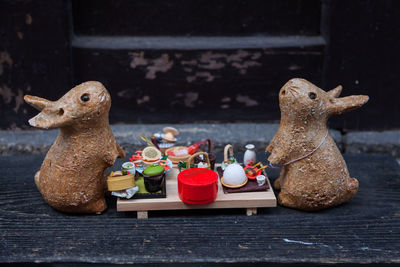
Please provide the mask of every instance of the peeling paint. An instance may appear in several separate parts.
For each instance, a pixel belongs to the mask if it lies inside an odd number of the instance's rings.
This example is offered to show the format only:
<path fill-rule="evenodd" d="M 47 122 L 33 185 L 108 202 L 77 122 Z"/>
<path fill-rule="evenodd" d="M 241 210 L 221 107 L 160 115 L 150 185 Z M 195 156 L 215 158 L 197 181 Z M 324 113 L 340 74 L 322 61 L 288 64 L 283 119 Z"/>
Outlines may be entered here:
<path fill-rule="evenodd" d="M 258 105 L 258 101 L 255 100 L 250 98 L 249 96 L 244 96 L 239 94 L 236 98 L 236 100 L 237 102 L 245 104 L 246 108 L 247 107 L 257 106 Z"/>
<path fill-rule="evenodd" d="M 15 113 L 18 113 L 20 106 L 24 103 L 23 96 L 24 95 L 23 90 L 19 89 L 18 90 L 18 94 L 15 98 L 15 105 L 14 109 L 13 109 Z"/>
<path fill-rule="evenodd" d="M 199 61 L 204 64 L 198 65 L 199 68 L 211 70 L 215 70 L 222 69 L 226 64 L 220 61 L 217 61 L 217 59 L 224 58 L 224 55 L 222 54 L 213 54 L 213 53 L 209 51 L 207 52 L 202 54 L 200 57 Z"/>
<path fill-rule="evenodd" d="M 27 12 L 25 19 L 25 21 L 27 25 L 31 25 L 33 21 L 32 16 L 28 13 Z"/>
<path fill-rule="evenodd" d="M 153 65 L 147 67 L 148 71 L 149 70 L 146 75 L 146 78 L 149 79 L 155 79 L 156 77 L 156 73 L 159 72 L 167 72 L 172 67 L 174 62 L 171 60 L 170 62 L 168 54 L 162 54 L 162 55 L 160 58 L 152 60 L 153 64 Z"/>
<path fill-rule="evenodd" d="M 255 53 L 251 56 L 251 57 L 252 60 L 256 60 L 260 58 L 262 54 L 260 53 L 262 52 L 257 52 Z"/>
<path fill-rule="evenodd" d="M 296 70 L 302 69 L 302 67 L 294 64 L 293 64 L 289 66 L 288 69 L 289 70 L 293 71 Z"/>
<path fill-rule="evenodd" d="M 171 55 L 164 53 L 157 58 L 152 58 L 146 57 L 146 51 L 128 53 L 131 59 L 130 66 L 133 69 L 139 68 L 146 71 L 145 78 L 151 80 L 157 78 L 157 74 L 161 72 L 165 73 L 173 67 L 175 59 L 181 59 L 177 65 L 182 67 L 184 72 L 188 73 L 186 80 L 190 83 L 202 78 L 207 82 L 213 82 L 218 76 L 214 72 L 229 67 L 236 69 L 239 74 L 246 74 L 249 68 L 261 66 L 261 62 L 257 61 L 261 58 L 262 54 L 261 52 L 248 51 L 242 50 L 237 50 L 231 53 L 214 53 L 211 51 L 204 51 L 199 54 L 196 59 L 184 59 L 184 55 L 181 53 L 171 53 Z"/>
<path fill-rule="evenodd" d="M 189 83 L 194 81 L 198 79 L 196 78 L 205 78 L 205 81 L 208 82 L 212 82 L 217 77 L 208 72 L 196 72 L 195 75 L 187 76 L 188 77 L 186 79 Z"/>
<path fill-rule="evenodd" d="M 13 65 L 13 61 L 11 57 L 7 51 L 3 51 L 1 52 L 0 53 L 0 75 L 2 75 L 4 70 L 4 64 L 7 63 L 9 67 L 12 67 Z"/>
<path fill-rule="evenodd" d="M 15 95 L 15 94 L 8 86 L 3 84 L 4 85 L 0 86 L 0 96 L 2 97 L 3 101 L 5 104 L 9 104 L 12 100 Z"/>
<path fill-rule="evenodd" d="M 261 66 L 261 64 L 255 61 L 245 61 L 242 63 L 235 62 L 231 65 L 234 67 L 238 69 L 240 74 L 246 74 L 249 67 L 260 66 Z"/>
<path fill-rule="evenodd" d="M 221 99 L 222 100 L 220 101 L 225 103 L 226 102 L 230 102 L 231 100 L 231 98 L 229 97 L 224 97 Z"/>
<path fill-rule="evenodd" d="M 210 82 L 214 80 L 217 76 L 210 71 L 220 70 L 228 66 L 238 69 L 239 74 L 246 74 L 248 69 L 252 67 L 261 66 L 262 64 L 256 60 L 261 58 L 262 53 L 258 52 L 250 52 L 242 50 L 237 50 L 236 52 L 231 54 L 223 53 L 214 53 L 210 51 L 207 51 L 199 55 L 198 59 L 188 60 L 184 60 L 180 62 L 184 67 L 184 71 L 191 73 L 195 71 L 195 75 L 190 75 L 186 77 L 187 82 L 192 82 L 196 80 L 201 77 L 206 78 L 206 82 Z M 208 72 L 204 72 L 203 70 L 208 70 Z"/>
<path fill-rule="evenodd" d="M 138 105 L 141 105 L 142 104 L 150 101 L 150 96 L 146 95 L 141 98 L 137 98 L 136 101 Z"/>
<path fill-rule="evenodd" d="M 228 104 L 224 104 L 220 106 L 222 109 L 226 109 L 230 107 L 229 106 Z"/>
<path fill-rule="evenodd" d="M 189 65 L 193 66 L 197 65 L 197 60 L 192 60 L 188 61 L 181 61 L 181 64 L 184 65 Z"/>
<path fill-rule="evenodd" d="M 134 69 L 139 66 L 146 65 L 148 64 L 148 60 L 144 58 L 144 52 L 138 52 L 140 53 L 134 52 L 130 52 L 132 53 L 128 53 L 131 57 L 132 59 L 130 65 L 130 67 Z"/>
<path fill-rule="evenodd" d="M 17 36 L 21 41 L 23 39 L 24 35 L 24 33 L 22 32 L 17 32 Z"/>
<path fill-rule="evenodd" d="M 146 66 L 147 71 L 145 77 L 147 79 L 155 79 L 156 77 L 157 72 L 166 72 L 170 69 L 171 69 L 174 63 L 174 61 L 169 59 L 169 55 L 165 53 L 161 55 L 161 57 L 153 59 L 145 58 L 145 53 L 143 52 L 130 52 L 129 55 L 130 55 L 132 59 L 130 65 L 131 68 L 134 69 L 140 66 Z"/>
<path fill-rule="evenodd" d="M 127 89 L 125 90 L 120 91 L 117 93 L 118 97 L 125 98 L 131 98 L 133 97 L 133 93 L 132 90 Z"/>
<path fill-rule="evenodd" d="M 185 95 L 184 103 L 186 107 L 190 107 L 191 108 L 195 107 L 193 103 L 198 99 L 199 95 L 199 93 L 197 92 L 187 92 Z"/>

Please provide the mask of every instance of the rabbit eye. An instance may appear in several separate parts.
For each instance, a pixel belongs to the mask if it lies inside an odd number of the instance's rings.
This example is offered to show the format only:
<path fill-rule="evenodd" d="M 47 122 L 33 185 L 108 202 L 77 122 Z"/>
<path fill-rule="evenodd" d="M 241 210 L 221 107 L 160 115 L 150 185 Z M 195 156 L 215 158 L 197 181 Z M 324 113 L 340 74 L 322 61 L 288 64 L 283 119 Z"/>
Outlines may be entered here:
<path fill-rule="evenodd" d="M 312 92 L 309 93 L 309 98 L 311 99 L 315 99 L 316 98 L 316 94 Z"/>
<path fill-rule="evenodd" d="M 88 94 L 84 94 L 81 96 L 81 100 L 84 102 L 90 101 L 88 100 L 90 99 Z"/>

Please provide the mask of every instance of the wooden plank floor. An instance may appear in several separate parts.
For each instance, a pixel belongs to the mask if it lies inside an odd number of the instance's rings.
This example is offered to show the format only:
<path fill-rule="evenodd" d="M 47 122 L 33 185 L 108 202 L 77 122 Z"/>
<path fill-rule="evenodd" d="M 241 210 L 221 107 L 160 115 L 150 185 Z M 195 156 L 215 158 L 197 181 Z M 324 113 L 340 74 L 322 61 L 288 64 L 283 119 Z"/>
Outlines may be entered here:
<path fill-rule="evenodd" d="M 116 198 L 108 198 L 109 209 L 101 215 L 68 215 L 55 211 L 44 202 L 33 181 L 34 174 L 40 167 L 43 157 L 26 155 L 0 157 L 0 262 L 83 263 L 127 263 L 160 265 L 171 264 L 197 264 L 202 266 L 210 264 L 236 263 L 241 265 L 263 266 L 267 263 L 271 263 L 283 265 L 291 263 L 305 264 L 328 264 L 332 263 L 355 264 L 373 263 L 377 266 L 400 262 L 400 168 L 395 159 L 384 155 L 345 155 L 352 178 L 356 177 L 360 182 L 360 189 L 357 195 L 347 204 L 323 211 L 310 213 L 280 207 L 259 209 L 257 216 L 247 216 L 240 210 L 235 209 L 219 210 L 204 210 L 158 211 L 151 212 L 148 220 L 136 220 L 136 212 L 116 212 Z M 278 172 L 274 171 L 269 173 L 272 182 L 278 176 Z"/>

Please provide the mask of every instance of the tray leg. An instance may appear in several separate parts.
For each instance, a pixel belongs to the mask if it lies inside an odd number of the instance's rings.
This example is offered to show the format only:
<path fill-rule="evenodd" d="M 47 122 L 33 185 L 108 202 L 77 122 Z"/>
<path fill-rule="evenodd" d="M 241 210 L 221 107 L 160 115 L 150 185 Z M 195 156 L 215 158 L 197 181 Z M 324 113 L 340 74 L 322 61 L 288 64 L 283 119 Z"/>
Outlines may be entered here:
<path fill-rule="evenodd" d="M 137 219 L 148 219 L 148 211 L 137 211 Z"/>
<path fill-rule="evenodd" d="M 246 211 L 246 215 L 249 216 L 256 215 L 257 213 L 257 208 L 247 208 Z"/>

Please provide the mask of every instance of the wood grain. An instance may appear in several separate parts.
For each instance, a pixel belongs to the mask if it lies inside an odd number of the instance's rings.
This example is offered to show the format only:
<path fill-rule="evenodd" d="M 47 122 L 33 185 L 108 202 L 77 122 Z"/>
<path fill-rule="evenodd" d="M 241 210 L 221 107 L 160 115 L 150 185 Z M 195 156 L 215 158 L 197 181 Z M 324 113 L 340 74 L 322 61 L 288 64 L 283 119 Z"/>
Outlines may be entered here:
<path fill-rule="evenodd" d="M 51 209 L 42 199 L 33 182 L 33 175 L 40 165 L 44 157 L 23 155 L 0 157 L 0 262 L 62 262 L 160 264 L 175 263 L 245 263 L 250 264 L 261 263 L 313 263 L 317 264 L 338 263 L 356 264 L 373 263 L 380 266 L 390 263 L 400 263 L 400 168 L 393 158 L 380 155 L 345 155 L 350 173 L 360 181 L 360 189 L 357 195 L 347 204 L 317 213 L 307 213 L 280 207 L 274 208 L 258 209 L 258 215 L 249 217 L 239 210 L 197 210 L 169 212 L 150 212 L 149 220 L 137 220 L 135 212 L 116 212 L 115 198 L 108 199 L 109 209 L 101 215 L 67 215 Z M 278 172 L 269 172 L 270 177 L 277 178 Z M 124 160 L 119 160 L 116 164 L 121 164 Z"/>

